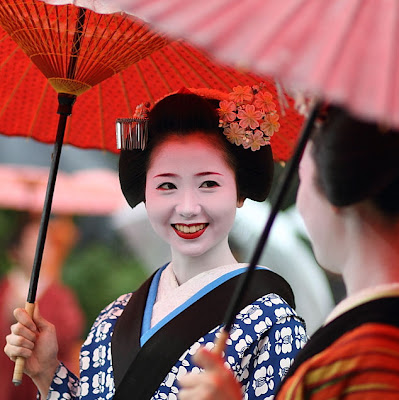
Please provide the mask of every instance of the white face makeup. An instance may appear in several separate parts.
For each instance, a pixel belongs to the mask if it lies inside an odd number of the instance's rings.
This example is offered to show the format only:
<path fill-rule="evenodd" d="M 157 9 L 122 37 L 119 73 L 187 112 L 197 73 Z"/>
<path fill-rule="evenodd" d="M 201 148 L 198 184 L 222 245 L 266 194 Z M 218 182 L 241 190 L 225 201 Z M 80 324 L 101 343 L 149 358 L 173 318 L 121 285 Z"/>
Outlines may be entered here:
<path fill-rule="evenodd" d="M 227 236 L 234 222 L 237 204 L 237 191 L 234 172 L 227 163 L 222 153 L 199 133 L 182 138 L 172 137 L 155 149 L 151 161 L 147 174 L 145 195 L 147 212 L 151 223 L 155 231 L 172 247 L 173 251 L 185 256 L 196 257 L 204 254 L 218 246 L 225 246 L 227 242 Z"/>
<path fill-rule="evenodd" d="M 332 265 L 337 265 L 337 256 L 341 252 L 337 251 L 336 241 L 339 235 L 338 233 L 337 216 L 334 212 L 334 208 L 329 202 L 325 196 L 317 187 L 315 183 L 315 164 L 311 153 L 313 144 L 309 143 L 306 148 L 299 167 L 299 174 L 300 182 L 298 190 L 296 203 L 298 210 L 304 221 L 312 243 L 315 256 L 319 263 L 325 268 L 338 273 Z"/>

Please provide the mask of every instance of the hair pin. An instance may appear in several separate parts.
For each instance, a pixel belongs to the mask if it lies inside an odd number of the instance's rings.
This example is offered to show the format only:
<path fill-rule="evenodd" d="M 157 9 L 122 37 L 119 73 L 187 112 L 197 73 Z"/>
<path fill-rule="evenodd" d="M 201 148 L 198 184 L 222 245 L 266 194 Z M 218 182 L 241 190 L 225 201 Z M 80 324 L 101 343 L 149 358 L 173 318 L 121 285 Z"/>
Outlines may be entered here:
<path fill-rule="evenodd" d="M 146 146 L 148 138 L 148 119 L 130 118 L 120 118 L 116 120 L 116 134 L 117 148 L 121 150 L 128 150 L 139 149 L 144 150 Z"/>
<path fill-rule="evenodd" d="M 139 149 L 144 150 L 148 140 L 148 114 L 150 106 L 150 103 L 146 102 L 138 105 L 132 118 L 118 118 L 116 121 L 116 135 L 117 149 L 124 150 L 128 150 Z"/>

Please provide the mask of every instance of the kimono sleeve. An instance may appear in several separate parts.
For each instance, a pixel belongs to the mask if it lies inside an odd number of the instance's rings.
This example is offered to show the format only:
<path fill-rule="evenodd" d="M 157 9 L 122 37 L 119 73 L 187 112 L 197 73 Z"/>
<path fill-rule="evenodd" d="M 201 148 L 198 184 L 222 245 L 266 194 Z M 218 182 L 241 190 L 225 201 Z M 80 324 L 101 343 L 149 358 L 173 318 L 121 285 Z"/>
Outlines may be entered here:
<path fill-rule="evenodd" d="M 258 335 L 254 341 L 248 346 L 245 352 L 248 354 L 243 356 L 243 362 L 247 361 L 247 365 L 237 377 L 243 386 L 244 400 L 261 399 L 272 399 L 282 380 L 293 362 L 296 355 L 306 343 L 308 339 L 304 322 L 283 299 L 276 295 L 270 295 L 261 300 L 268 304 L 267 311 L 267 315 L 257 321 L 254 319 L 254 333 Z"/>
<path fill-rule="evenodd" d="M 47 400 L 58 399 L 69 400 L 78 399 L 80 396 L 80 386 L 79 379 L 71 372 L 66 368 L 64 364 L 60 363 L 56 371 L 48 393 Z M 37 398 L 40 399 L 40 397 Z"/>

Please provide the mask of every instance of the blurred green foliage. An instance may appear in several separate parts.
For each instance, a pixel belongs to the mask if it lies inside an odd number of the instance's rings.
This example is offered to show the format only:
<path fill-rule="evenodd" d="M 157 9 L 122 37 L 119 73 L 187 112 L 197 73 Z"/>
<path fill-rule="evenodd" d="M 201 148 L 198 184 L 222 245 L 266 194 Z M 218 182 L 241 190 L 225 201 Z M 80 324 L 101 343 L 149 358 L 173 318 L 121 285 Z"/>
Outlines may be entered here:
<path fill-rule="evenodd" d="M 74 250 L 68 258 L 63 269 L 63 281 L 75 291 L 86 316 L 86 334 L 100 311 L 107 305 L 121 295 L 133 291 L 147 278 L 147 274 L 140 263 L 130 254 L 125 251 L 120 251 L 114 246 L 110 246 L 100 242 L 95 243 L 91 243 L 83 248 Z"/>
<path fill-rule="evenodd" d="M 127 249 L 119 237 L 109 227 L 103 225 L 102 229 L 108 231 L 103 237 L 86 235 L 82 235 L 79 241 L 68 257 L 63 268 L 62 281 L 74 291 L 86 317 L 86 328 L 84 332 L 85 337 L 98 314 L 104 307 L 121 295 L 135 290 L 148 276 L 147 272 L 131 251 Z M 0 210 L 0 279 L 12 267 L 7 253 L 10 238 L 17 230 L 20 213 L 12 210 Z M 84 218 L 76 219 L 79 231 L 84 231 L 82 224 L 87 224 L 88 220 Z"/>
<path fill-rule="evenodd" d="M 0 279 L 11 267 L 10 259 L 7 254 L 7 250 L 10 244 L 10 239 L 16 231 L 16 226 L 18 217 L 17 213 L 11 210 L 0 210 Z"/>

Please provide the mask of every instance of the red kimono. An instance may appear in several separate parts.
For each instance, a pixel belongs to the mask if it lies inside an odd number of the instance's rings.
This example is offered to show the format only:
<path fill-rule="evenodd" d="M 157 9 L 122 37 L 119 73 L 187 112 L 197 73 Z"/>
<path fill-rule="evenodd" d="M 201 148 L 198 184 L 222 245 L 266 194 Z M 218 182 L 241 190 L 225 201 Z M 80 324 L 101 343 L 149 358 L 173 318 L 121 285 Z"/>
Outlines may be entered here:
<path fill-rule="evenodd" d="M 56 328 L 59 347 L 59 352 L 58 356 L 74 371 L 79 371 L 78 360 L 79 349 L 84 326 L 84 316 L 75 296 L 71 289 L 59 283 L 51 283 L 44 291 L 38 299 L 42 316 L 54 324 Z M 3 350 L 5 343 L 5 338 L 10 332 L 10 327 L 15 321 L 13 317 L 8 310 L 7 303 L 13 294 L 12 294 L 8 278 L 6 276 L 0 284 L 0 335 L 2 344 L 0 354 L 0 376 L 1 400 L 25 400 L 36 399 L 37 389 L 29 377 L 24 376 L 22 384 L 16 388 L 12 383 L 12 378 L 14 367 L 14 363 L 5 354 Z"/>

